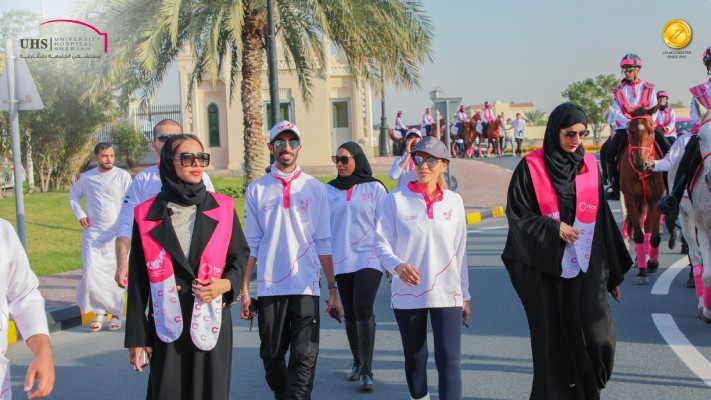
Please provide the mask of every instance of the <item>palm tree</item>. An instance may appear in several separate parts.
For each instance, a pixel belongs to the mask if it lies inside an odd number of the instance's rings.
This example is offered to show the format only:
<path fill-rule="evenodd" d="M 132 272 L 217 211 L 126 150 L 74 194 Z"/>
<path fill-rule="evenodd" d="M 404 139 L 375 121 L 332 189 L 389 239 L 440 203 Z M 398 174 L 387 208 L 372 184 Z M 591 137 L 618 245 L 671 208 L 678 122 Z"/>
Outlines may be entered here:
<path fill-rule="evenodd" d="M 196 62 L 190 78 L 190 91 L 206 76 L 214 84 L 221 68 L 229 68 L 231 98 L 234 94 L 236 78 L 241 77 L 241 100 L 244 114 L 245 174 L 248 183 L 259 177 L 267 163 L 262 135 L 264 131 L 261 98 L 261 77 L 266 45 L 266 0 L 118 0 L 110 2 L 97 1 L 86 12 L 85 18 L 108 30 L 111 41 L 111 53 L 106 64 L 106 72 L 94 82 L 88 96 L 110 90 L 120 90 L 126 97 L 140 89 L 143 100 L 150 98 L 162 80 L 167 68 L 182 48 L 189 48 Z M 354 77 L 370 85 L 379 94 L 381 78 L 409 90 L 419 86 L 419 66 L 431 58 L 432 26 L 419 1 L 375 0 L 336 1 L 332 0 L 274 0 L 276 4 L 275 18 L 285 57 L 297 74 L 303 99 L 308 106 L 311 96 L 312 76 L 324 62 L 323 36 L 327 37 L 349 61 Z"/>
<path fill-rule="evenodd" d="M 532 126 L 540 126 L 545 124 L 547 119 L 546 114 L 543 110 L 539 109 L 535 109 L 530 111 L 524 112 L 524 119 Z"/>

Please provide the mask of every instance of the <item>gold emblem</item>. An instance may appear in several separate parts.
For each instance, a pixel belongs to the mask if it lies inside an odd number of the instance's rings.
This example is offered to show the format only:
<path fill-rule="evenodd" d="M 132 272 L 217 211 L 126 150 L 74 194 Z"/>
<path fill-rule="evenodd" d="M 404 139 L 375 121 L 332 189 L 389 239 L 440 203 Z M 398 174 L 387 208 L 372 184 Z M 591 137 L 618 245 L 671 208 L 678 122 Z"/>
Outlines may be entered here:
<path fill-rule="evenodd" d="M 663 40 L 670 48 L 679 49 L 686 47 L 692 39 L 692 32 L 688 23 L 680 19 L 675 19 L 669 21 L 664 27 L 662 33 Z"/>

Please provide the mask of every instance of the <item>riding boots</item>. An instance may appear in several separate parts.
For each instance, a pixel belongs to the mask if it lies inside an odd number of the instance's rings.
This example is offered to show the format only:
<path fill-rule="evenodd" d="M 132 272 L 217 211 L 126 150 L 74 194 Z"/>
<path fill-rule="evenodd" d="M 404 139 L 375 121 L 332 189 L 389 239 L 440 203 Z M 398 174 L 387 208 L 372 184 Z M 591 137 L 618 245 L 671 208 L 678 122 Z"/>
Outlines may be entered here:
<path fill-rule="evenodd" d="M 359 347 L 360 349 L 360 386 L 362 391 L 369 391 L 373 390 L 373 382 L 372 363 L 375 335 L 375 324 L 374 315 L 364 320 L 357 321 Z"/>
<path fill-rule="evenodd" d="M 345 320 L 345 326 L 347 337 L 352 354 L 354 360 L 351 372 L 346 375 L 346 379 L 349 381 L 354 381 L 359 380 L 361 363 L 359 341 L 357 321 L 353 321 Z"/>
<path fill-rule="evenodd" d="M 611 163 L 607 163 L 607 170 L 608 172 L 610 185 L 606 190 L 606 196 L 607 200 L 620 200 L 619 175 L 617 171 L 616 165 Z"/>

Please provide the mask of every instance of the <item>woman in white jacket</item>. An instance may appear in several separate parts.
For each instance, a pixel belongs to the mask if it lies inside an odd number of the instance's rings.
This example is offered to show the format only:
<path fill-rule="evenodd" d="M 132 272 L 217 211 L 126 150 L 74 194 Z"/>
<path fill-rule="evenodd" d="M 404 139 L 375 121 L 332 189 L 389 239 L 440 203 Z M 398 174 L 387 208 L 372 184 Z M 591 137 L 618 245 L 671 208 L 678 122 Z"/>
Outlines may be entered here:
<path fill-rule="evenodd" d="M 462 398 L 461 364 L 461 326 L 469 317 L 469 283 L 466 250 L 466 218 L 462 198 L 446 188 L 442 174 L 450 160 L 446 145 L 433 137 L 426 137 L 418 143 L 412 152 L 417 180 L 395 190 L 388 195 L 380 208 L 376 221 L 375 251 L 382 264 L 393 276 L 391 287 L 391 302 L 401 335 L 405 359 L 405 371 L 410 394 L 413 399 L 429 399 L 426 369 L 428 355 L 427 340 L 427 317 L 430 316 L 435 345 L 435 362 L 439 376 L 439 398 L 445 400 Z"/>
<path fill-rule="evenodd" d="M 375 322 L 373 310 L 374 301 L 381 281 L 383 270 L 373 250 L 375 215 L 387 193 L 384 184 L 372 176 L 372 169 L 361 147 L 356 142 L 346 142 L 338 148 L 336 156 L 332 157 L 338 171 L 338 176 L 326 185 L 330 209 L 331 243 L 333 254 L 335 277 L 344 309 L 346 333 L 354 361 L 352 369 L 346 378 L 351 381 L 360 380 L 361 390 L 369 391 L 373 390 L 372 360 L 375 336 Z"/>

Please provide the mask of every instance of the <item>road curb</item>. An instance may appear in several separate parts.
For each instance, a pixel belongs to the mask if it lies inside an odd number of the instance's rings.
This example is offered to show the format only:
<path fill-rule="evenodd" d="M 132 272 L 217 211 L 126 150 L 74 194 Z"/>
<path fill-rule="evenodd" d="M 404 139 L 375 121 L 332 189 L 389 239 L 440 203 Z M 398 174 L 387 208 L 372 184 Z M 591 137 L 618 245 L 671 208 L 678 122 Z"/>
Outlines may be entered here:
<path fill-rule="evenodd" d="M 50 333 L 65 330 L 86 324 L 92 321 L 95 316 L 95 312 L 83 313 L 78 305 L 70 305 L 46 312 L 46 316 Z M 13 320 L 10 319 L 8 329 L 8 345 L 23 340 L 19 333 Z M 110 313 L 107 318 L 112 318 Z"/>
<path fill-rule="evenodd" d="M 467 214 L 467 225 L 475 224 L 481 222 L 486 219 L 497 218 L 505 216 L 505 207 L 501 206 L 490 209 L 481 211 Z"/>
<path fill-rule="evenodd" d="M 82 313 L 78 305 L 75 304 L 46 312 L 46 315 L 50 333 L 64 330 L 83 325 L 93 320 L 95 313 Z M 466 214 L 468 225 L 475 224 L 487 219 L 505 217 L 505 207 L 501 206 L 489 209 Z M 15 327 L 14 321 L 10 320 L 8 330 L 8 345 L 23 339 Z"/>

